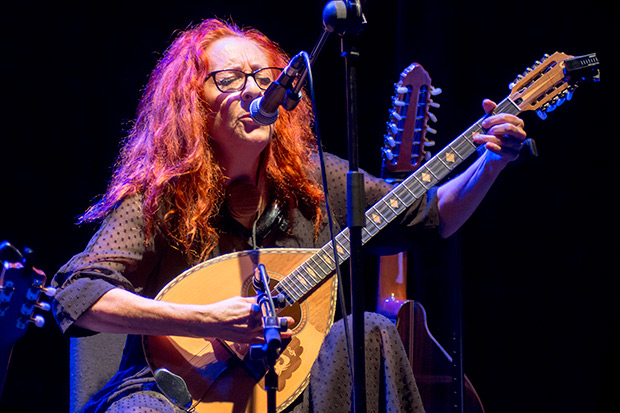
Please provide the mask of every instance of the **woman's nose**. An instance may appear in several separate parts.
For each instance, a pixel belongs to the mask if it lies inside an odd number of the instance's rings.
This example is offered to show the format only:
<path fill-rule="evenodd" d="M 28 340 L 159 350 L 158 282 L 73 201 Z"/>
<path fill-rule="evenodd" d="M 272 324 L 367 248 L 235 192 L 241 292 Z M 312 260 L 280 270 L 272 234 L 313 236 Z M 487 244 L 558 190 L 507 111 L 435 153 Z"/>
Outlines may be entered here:
<path fill-rule="evenodd" d="M 263 90 L 259 88 L 254 77 L 248 76 L 245 86 L 241 93 L 242 100 L 248 103 L 258 97 L 262 95 Z"/>

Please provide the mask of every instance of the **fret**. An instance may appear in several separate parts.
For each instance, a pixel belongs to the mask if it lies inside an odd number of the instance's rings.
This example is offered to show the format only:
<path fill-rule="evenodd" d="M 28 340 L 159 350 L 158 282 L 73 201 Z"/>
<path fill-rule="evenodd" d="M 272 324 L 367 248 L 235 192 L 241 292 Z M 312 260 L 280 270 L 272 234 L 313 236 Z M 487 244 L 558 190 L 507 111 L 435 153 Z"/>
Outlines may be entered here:
<path fill-rule="evenodd" d="M 325 262 L 330 268 L 330 272 L 335 267 L 335 263 L 331 253 L 332 250 L 331 243 L 328 249 L 322 249 L 319 254 L 319 255 L 323 262 Z"/>
<path fill-rule="evenodd" d="M 387 211 L 390 215 L 387 219 L 387 221 L 391 221 L 392 220 L 398 215 L 400 207 L 402 204 L 392 198 L 389 198 L 386 196 L 379 201 L 379 203 L 382 203 Z"/>
<path fill-rule="evenodd" d="M 446 171 L 444 167 L 442 166 L 440 162 L 435 161 L 430 164 L 426 164 L 426 168 L 430 173 L 434 179 L 433 183 L 435 184 L 449 172 L 450 171 Z"/>
<path fill-rule="evenodd" d="M 383 198 L 378 201 L 373 208 L 375 208 L 377 211 L 384 219 L 392 213 L 392 211 L 390 207 L 385 198 L 384 196 Z"/>
<path fill-rule="evenodd" d="M 433 185 L 429 185 L 428 188 L 417 175 L 419 174 L 417 172 L 412 175 L 425 190 L 427 190 Z M 430 184 L 430 179 L 426 182 L 429 182 Z"/>
<path fill-rule="evenodd" d="M 297 277 L 296 277 L 299 282 L 300 289 L 301 288 L 307 290 L 311 289 L 313 287 L 312 286 L 309 281 L 304 275 L 304 271 L 300 271 Z"/>
<path fill-rule="evenodd" d="M 411 203 L 407 203 L 407 206 L 411 205 L 418 197 L 414 192 L 412 192 L 407 183 L 410 179 L 407 179 L 397 186 L 397 189 L 401 189 L 402 188 L 406 190 L 414 199 Z"/>
<path fill-rule="evenodd" d="M 399 197 L 398 192 L 396 189 L 391 193 L 399 202 L 399 205 L 403 205 L 405 202 Z"/>
<path fill-rule="evenodd" d="M 293 303 L 300 299 L 303 295 L 296 283 L 295 273 L 292 273 L 278 284 L 282 284 L 284 280 L 290 279 L 286 286 L 286 292 L 285 296 L 290 297 Z"/>
<path fill-rule="evenodd" d="M 471 138 L 466 135 L 462 135 L 457 141 L 453 142 L 452 147 L 455 152 L 458 153 L 462 160 L 466 158 L 477 149 L 477 147 Z"/>
<path fill-rule="evenodd" d="M 293 303 L 294 303 L 301 299 L 302 295 L 294 291 L 289 291 L 289 296 L 292 304 Z"/>
<path fill-rule="evenodd" d="M 430 161 L 425 164 L 424 167 L 427 171 L 431 173 L 437 182 L 440 178 L 440 173 L 436 174 L 434 171 L 435 168 L 439 166 L 440 168 L 441 166 L 441 165 L 435 161 Z"/>
<path fill-rule="evenodd" d="M 293 275 L 290 285 L 290 290 L 298 294 L 298 295 L 302 295 L 303 294 L 303 290 L 298 280 L 301 276 L 301 274 L 300 273 L 304 270 L 301 268 L 299 268 L 291 274 Z"/>
<path fill-rule="evenodd" d="M 347 245 L 343 245 L 337 238 L 335 240 L 337 245 L 336 248 L 337 254 L 338 252 L 338 257 L 340 261 L 341 262 L 347 259 L 349 255 L 349 249 Z"/>
<path fill-rule="evenodd" d="M 373 237 L 375 235 L 371 233 L 370 232 L 367 227 L 363 227 L 362 230 L 362 239 L 368 239 Z"/>
<path fill-rule="evenodd" d="M 371 221 L 379 228 L 377 229 L 382 229 L 385 225 L 387 220 L 385 218 L 378 208 L 374 207 L 373 208 L 369 210 L 366 214 L 366 219 Z"/>
<path fill-rule="evenodd" d="M 464 161 L 465 158 L 462 156 L 452 147 L 453 143 L 452 143 L 447 146 L 447 148 L 442 151 L 442 153 L 445 152 L 447 157 L 449 153 L 450 154 L 456 155 L 459 159 L 458 163 L 455 158 L 454 162 L 457 162 L 457 164 L 463 161 Z"/>
<path fill-rule="evenodd" d="M 319 276 L 322 278 L 331 272 L 331 269 L 329 264 L 325 262 L 322 256 L 325 252 L 321 250 L 313 256 L 313 260 L 315 264 L 315 269 L 319 270 L 324 274 Z M 326 263 L 327 264 L 327 268 L 325 268 Z"/>
<path fill-rule="evenodd" d="M 290 292 L 281 285 L 282 283 L 286 278 L 282 280 L 276 285 L 276 286 L 274 290 L 276 295 L 282 294 L 285 298 L 286 302 L 290 305 L 294 304 L 299 298 L 294 297 Z"/>
<path fill-rule="evenodd" d="M 295 270 L 291 274 L 283 279 L 278 283 L 277 288 L 281 288 L 280 292 L 284 292 L 286 296 L 290 295 L 290 292 L 293 287 L 294 289 L 294 284 L 292 280 L 294 277 Z"/>
<path fill-rule="evenodd" d="M 445 159 L 446 157 L 446 161 L 443 160 L 442 157 L 438 157 L 438 159 L 442 164 L 444 167 L 450 171 L 454 168 L 451 168 L 449 164 L 445 163 L 447 162 L 454 162 L 454 160 L 452 160 L 450 161 L 449 154 L 446 154 Z"/>
<path fill-rule="evenodd" d="M 306 271 L 312 278 L 316 283 L 320 282 L 324 277 L 317 273 L 315 269 L 316 268 L 310 267 L 312 266 L 307 266 L 307 268 L 305 268 Z"/>

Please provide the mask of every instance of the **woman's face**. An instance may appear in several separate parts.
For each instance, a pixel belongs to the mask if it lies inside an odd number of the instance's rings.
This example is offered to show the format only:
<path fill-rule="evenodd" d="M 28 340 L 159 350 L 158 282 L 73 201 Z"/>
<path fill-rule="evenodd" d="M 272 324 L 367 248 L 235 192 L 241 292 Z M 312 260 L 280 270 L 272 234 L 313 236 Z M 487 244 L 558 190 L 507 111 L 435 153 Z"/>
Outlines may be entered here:
<path fill-rule="evenodd" d="M 208 120 L 210 135 L 220 156 L 240 156 L 258 154 L 267 146 L 273 133 L 273 126 L 262 126 L 254 122 L 249 113 L 249 105 L 251 101 L 262 95 L 263 91 L 257 85 L 254 78 L 248 77 L 244 88 L 240 91 L 229 93 L 222 92 L 216 87 L 214 79 L 210 76 L 205 85 L 206 102 L 211 110 Z M 210 72 L 227 69 L 234 69 L 249 73 L 262 68 L 270 66 L 267 58 L 261 49 L 250 41 L 239 37 L 226 37 L 216 41 L 205 50 Z"/>

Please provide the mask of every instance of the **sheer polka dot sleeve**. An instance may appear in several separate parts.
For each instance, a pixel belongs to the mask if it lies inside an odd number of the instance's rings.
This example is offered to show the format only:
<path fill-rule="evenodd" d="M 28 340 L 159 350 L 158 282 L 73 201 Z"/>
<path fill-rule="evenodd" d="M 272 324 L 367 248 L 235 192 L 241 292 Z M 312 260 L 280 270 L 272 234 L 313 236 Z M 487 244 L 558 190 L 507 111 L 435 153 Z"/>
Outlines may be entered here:
<path fill-rule="evenodd" d="M 113 288 L 122 288 L 133 292 L 140 293 L 142 281 L 149 274 L 149 267 L 155 265 L 153 242 L 146 243 L 144 237 L 144 226 L 140 200 L 136 197 L 130 197 L 121 203 L 104 221 L 83 252 L 76 255 L 60 269 L 51 283 L 59 288 L 53 303 L 53 312 L 62 330 L 66 331 L 81 315 L 105 293 Z"/>
<path fill-rule="evenodd" d="M 429 189 L 425 195 L 419 198 L 408 208 L 377 235 L 371 242 L 369 247 L 390 250 L 402 250 L 412 243 L 428 237 L 438 237 L 439 214 L 436 188 Z M 330 154 L 325 154 L 325 164 L 327 173 L 328 189 L 330 195 L 329 200 L 333 215 L 343 228 L 347 225 L 347 177 L 349 166 L 347 161 Z M 361 170 L 364 174 L 364 189 L 366 202 L 365 210 L 367 210 L 379 201 L 395 187 L 383 180 Z"/>

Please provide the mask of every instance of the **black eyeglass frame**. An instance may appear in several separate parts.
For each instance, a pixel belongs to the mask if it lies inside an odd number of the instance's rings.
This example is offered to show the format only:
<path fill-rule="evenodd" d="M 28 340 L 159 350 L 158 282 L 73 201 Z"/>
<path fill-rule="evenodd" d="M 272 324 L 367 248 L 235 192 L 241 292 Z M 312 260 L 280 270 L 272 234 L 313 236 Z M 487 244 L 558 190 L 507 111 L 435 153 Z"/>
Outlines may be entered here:
<path fill-rule="evenodd" d="M 266 67 L 255 70 L 254 72 L 248 73 L 235 69 L 226 69 L 214 71 L 210 72 L 205 78 L 205 82 L 212 78 L 214 82 L 213 82 L 219 91 L 223 93 L 234 93 L 243 90 L 246 86 L 248 77 L 252 77 L 257 85 L 261 90 L 266 90 L 272 82 L 278 78 L 272 80 L 266 87 L 262 87 L 260 83 L 257 81 L 255 75 L 265 70 L 273 70 L 278 71 L 277 76 L 283 71 L 283 68 L 275 67 Z M 222 72 L 234 72 L 243 74 L 245 77 L 243 83 L 239 88 L 232 90 L 222 90 L 219 85 L 214 76 Z"/>

